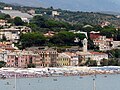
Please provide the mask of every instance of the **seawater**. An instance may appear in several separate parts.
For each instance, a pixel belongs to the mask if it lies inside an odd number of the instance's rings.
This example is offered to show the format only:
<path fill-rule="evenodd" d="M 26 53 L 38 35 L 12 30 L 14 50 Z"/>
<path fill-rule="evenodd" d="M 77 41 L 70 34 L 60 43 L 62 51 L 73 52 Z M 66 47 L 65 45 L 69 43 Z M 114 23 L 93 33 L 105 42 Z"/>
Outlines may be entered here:
<path fill-rule="evenodd" d="M 94 76 L 81 76 L 83 77 L 77 76 L 60 77 L 49 77 L 33 78 L 25 78 L 17 79 L 16 82 L 16 88 L 17 86 L 16 90 L 93 90 L 93 80 L 95 77 L 96 89 L 97 90 L 120 90 L 120 76 L 119 74 L 116 74 L 112 75 L 96 75 L 96 77 Z M 15 80 L 13 79 L 0 79 L 0 90 L 15 90 Z"/>

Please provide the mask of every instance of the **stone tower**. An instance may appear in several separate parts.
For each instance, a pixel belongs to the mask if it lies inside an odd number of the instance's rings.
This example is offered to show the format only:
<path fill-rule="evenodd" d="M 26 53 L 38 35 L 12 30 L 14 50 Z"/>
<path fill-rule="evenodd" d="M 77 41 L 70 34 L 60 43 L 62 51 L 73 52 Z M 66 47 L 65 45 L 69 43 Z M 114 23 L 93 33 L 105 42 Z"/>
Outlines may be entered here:
<path fill-rule="evenodd" d="M 83 43 L 83 52 L 87 52 L 87 40 L 88 39 L 84 38 Z"/>

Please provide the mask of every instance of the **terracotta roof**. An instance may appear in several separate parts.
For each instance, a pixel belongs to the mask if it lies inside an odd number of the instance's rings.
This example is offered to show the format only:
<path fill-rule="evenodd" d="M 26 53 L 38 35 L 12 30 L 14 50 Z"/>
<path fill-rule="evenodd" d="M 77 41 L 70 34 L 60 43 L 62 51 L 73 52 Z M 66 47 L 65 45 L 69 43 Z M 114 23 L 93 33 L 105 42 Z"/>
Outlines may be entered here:
<path fill-rule="evenodd" d="M 14 48 L 3 48 L 6 50 L 17 50 Z"/>
<path fill-rule="evenodd" d="M 106 53 L 96 52 L 89 52 L 92 54 L 104 54 Z"/>
<path fill-rule="evenodd" d="M 76 56 L 76 54 L 74 53 L 68 52 L 66 52 L 64 53 L 70 56 Z"/>

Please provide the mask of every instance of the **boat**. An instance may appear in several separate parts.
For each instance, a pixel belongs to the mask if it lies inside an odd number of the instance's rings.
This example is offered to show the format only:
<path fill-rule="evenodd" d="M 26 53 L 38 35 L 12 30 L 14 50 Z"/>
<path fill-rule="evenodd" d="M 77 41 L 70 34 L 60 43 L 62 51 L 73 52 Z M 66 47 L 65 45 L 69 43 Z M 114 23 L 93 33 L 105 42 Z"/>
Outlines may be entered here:
<path fill-rule="evenodd" d="M 5 85 L 11 85 L 8 81 Z"/>
<path fill-rule="evenodd" d="M 84 77 L 80 76 L 80 80 L 81 79 Z"/>
<path fill-rule="evenodd" d="M 108 76 L 103 76 L 106 78 Z"/>
<path fill-rule="evenodd" d="M 57 81 L 57 79 L 53 79 L 53 81 Z"/>

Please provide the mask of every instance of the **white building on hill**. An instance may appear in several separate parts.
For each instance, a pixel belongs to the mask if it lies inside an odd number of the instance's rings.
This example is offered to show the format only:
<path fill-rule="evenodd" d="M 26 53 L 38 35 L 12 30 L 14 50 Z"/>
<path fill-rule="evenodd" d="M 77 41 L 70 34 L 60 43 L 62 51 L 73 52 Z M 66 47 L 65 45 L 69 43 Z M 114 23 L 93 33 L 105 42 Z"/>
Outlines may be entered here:
<path fill-rule="evenodd" d="M 24 33 L 31 32 L 31 29 L 29 27 L 23 26 L 11 26 L 13 27 L 2 29 L 0 29 L 0 39 L 4 38 L 2 37 L 5 36 L 8 41 L 15 42 L 15 43 L 19 41 L 18 40 L 20 39 L 20 33 Z"/>
<path fill-rule="evenodd" d="M 54 17 L 55 16 L 59 16 L 61 14 L 57 11 L 52 11 L 52 16 Z"/>

